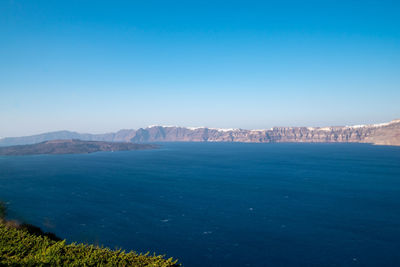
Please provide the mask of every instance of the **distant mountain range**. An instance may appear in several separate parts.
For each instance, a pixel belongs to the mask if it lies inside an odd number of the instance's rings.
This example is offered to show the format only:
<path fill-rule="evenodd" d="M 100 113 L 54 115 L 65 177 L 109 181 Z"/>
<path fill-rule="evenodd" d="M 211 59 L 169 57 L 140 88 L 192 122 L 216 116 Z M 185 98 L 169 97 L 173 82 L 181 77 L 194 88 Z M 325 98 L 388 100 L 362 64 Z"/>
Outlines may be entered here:
<path fill-rule="evenodd" d="M 400 119 L 386 123 L 367 125 L 344 126 L 322 127 L 274 127 L 270 129 L 253 130 L 237 129 L 224 129 L 201 127 L 155 126 L 151 126 L 134 130 L 121 130 L 115 133 L 97 134 L 83 134 L 75 132 L 65 131 L 52 132 L 29 136 L 21 137 L 12 137 L 0 139 L 0 146 L 4 146 L 33 144 L 51 140 L 70 139 L 77 139 L 89 141 L 124 142 L 142 143 L 159 142 L 244 142 L 265 143 L 288 142 L 341 142 L 364 143 L 370 143 L 378 145 L 400 145 Z"/>

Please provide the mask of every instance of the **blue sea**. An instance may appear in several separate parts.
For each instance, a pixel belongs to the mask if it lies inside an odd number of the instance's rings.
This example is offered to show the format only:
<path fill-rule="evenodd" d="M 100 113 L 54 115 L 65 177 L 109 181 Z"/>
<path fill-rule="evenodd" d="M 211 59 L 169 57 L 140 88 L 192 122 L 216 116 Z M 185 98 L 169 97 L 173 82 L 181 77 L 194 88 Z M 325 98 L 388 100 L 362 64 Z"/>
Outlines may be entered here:
<path fill-rule="evenodd" d="M 163 143 L 160 149 L 123 152 L 106 152 L 78 155 L 47 155 L 0 157 L 0 199 L 8 203 L 9 217 L 30 223 L 52 232 L 70 242 L 83 242 L 142 252 L 150 251 L 176 258 L 186 266 L 400 266 L 400 147 L 376 146 L 365 144 L 283 144 L 203 143 Z"/>

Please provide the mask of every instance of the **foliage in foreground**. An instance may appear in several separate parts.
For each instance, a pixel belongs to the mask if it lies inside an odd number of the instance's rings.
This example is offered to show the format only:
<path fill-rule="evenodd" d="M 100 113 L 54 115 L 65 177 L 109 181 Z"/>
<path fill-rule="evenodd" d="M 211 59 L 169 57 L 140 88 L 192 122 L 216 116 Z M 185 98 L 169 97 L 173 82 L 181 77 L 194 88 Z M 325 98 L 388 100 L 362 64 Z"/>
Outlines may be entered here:
<path fill-rule="evenodd" d="M 64 241 L 54 241 L 45 236 L 38 236 L 31 234 L 26 231 L 12 227 L 6 227 L 3 220 L 0 224 L 0 266 L 7 266 L 164 266 L 178 266 L 177 262 L 172 259 L 166 259 L 162 256 L 151 256 L 147 254 L 138 254 L 134 252 L 126 253 L 120 250 L 114 251 L 107 248 L 101 248 L 93 245 L 73 244 L 68 244 Z"/>

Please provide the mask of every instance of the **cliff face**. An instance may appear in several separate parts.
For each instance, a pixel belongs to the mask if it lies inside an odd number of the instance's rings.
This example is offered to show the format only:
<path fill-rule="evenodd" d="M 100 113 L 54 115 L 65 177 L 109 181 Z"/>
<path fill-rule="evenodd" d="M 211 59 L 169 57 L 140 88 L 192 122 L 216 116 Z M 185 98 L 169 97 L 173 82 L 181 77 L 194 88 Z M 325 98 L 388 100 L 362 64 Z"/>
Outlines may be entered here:
<path fill-rule="evenodd" d="M 374 129 L 373 133 L 367 136 L 363 141 L 363 142 L 367 143 L 371 143 L 379 145 L 395 145 L 399 146 L 400 144 L 400 120 L 397 120 L 383 127 L 378 127 Z"/>
<path fill-rule="evenodd" d="M 155 126 L 137 130 L 129 141 L 136 142 L 160 142 L 181 141 L 204 142 L 202 141 L 215 142 L 253 142 L 260 143 L 283 142 L 349 142 L 370 143 L 382 145 L 400 145 L 400 119 L 389 123 L 372 125 L 347 126 L 343 127 L 319 127 L 315 128 L 309 127 L 276 127 L 266 130 L 221 129 L 203 128 L 164 127 L 160 126 Z"/>
<path fill-rule="evenodd" d="M 147 143 L 148 142 L 178 142 L 182 141 L 201 142 L 250 142 L 263 143 L 286 142 L 350 142 L 369 143 L 381 145 L 400 145 L 400 120 L 395 120 L 388 123 L 369 125 L 364 125 L 337 127 L 275 127 L 271 129 L 259 130 L 229 129 L 219 129 L 202 127 L 196 128 L 191 128 L 171 126 L 153 126 L 136 130 L 121 130 L 115 133 L 101 134 L 94 135 L 63 131 L 27 137 L 7 138 L 0 140 L 0 146 L 22 144 L 29 144 L 57 139 L 77 139 L 95 141 L 122 142 Z"/>

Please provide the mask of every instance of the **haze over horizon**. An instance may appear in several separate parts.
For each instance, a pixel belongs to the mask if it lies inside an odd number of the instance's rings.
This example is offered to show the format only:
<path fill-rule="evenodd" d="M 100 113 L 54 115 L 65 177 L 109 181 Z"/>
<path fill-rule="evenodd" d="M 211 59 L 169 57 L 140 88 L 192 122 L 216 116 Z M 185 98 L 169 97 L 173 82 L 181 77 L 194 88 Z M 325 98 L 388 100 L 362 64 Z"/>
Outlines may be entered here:
<path fill-rule="evenodd" d="M 400 4 L 393 1 L 284 1 L 274 2 L 242 1 L 192 2 L 126 1 L 46 1 L 36 2 L 15 0 L 1 2 L 0 7 L 0 137 L 23 136 L 59 130 L 68 130 L 83 133 L 99 133 L 114 132 L 120 129 L 135 129 L 152 125 L 202 126 L 218 128 L 262 129 L 277 126 L 322 126 L 368 124 L 387 122 L 400 117 Z"/>

